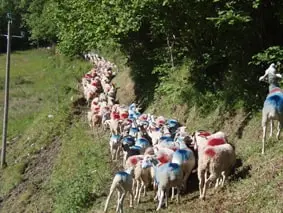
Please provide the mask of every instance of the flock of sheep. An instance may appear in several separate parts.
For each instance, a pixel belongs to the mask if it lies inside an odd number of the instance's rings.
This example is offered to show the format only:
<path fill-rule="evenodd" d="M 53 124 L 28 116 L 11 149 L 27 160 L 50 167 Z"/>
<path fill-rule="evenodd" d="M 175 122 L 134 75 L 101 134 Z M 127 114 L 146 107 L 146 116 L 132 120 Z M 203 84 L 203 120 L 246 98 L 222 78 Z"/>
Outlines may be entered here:
<path fill-rule="evenodd" d="M 128 192 L 130 195 L 130 208 L 135 200 L 138 205 L 142 192 L 145 197 L 148 186 L 153 186 L 156 195 L 154 199 L 158 201 L 157 210 L 161 209 L 164 203 L 167 208 L 168 203 L 169 191 L 171 191 L 171 199 L 176 198 L 178 203 L 180 200 L 180 190 L 186 190 L 191 186 L 187 186 L 188 179 L 192 173 L 197 171 L 199 184 L 200 199 L 205 199 L 207 189 L 215 183 L 215 187 L 223 186 L 225 181 L 236 161 L 235 149 L 227 140 L 225 133 L 221 132 L 211 133 L 207 131 L 196 131 L 190 135 L 183 126 L 175 119 L 167 119 L 162 116 L 141 113 L 139 107 L 134 103 L 129 106 L 121 105 L 117 104 L 116 97 L 116 90 L 115 86 L 111 81 L 116 74 L 117 66 L 94 53 L 85 54 L 85 58 L 91 61 L 94 66 L 90 71 L 83 76 L 82 81 L 83 94 L 89 105 L 90 109 L 87 116 L 90 127 L 102 126 L 105 129 L 110 129 L 111 134 L 109 144 L 112 160 L 120 160 L 123 165 L 124 169 L 115 174 L 105 205 L 104 212 L 107 212 L 109 201 L 114 191 L 118 190 L 118 196 L 116 212 L 123 212 L 123 201 Z"/>

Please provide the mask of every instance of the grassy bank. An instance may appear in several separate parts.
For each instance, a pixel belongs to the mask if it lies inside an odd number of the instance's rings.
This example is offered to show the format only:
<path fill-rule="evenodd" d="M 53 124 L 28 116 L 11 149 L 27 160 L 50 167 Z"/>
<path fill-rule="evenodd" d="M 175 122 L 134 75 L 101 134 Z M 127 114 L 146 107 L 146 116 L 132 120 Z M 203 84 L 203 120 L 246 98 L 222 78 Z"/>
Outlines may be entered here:
<path fill-rule="evenodd" d="M 93 136 L 85 122 L 84 108 L 74 104 L 80 95 L 77 85 L 77 79 L 91 68 L 88 63 L 78 60 L 70 60 L 42 49 L 20 52 L 14 52 L 11 57 L 11 80 L 7 159 L 8 167 L 0 172 L 0 212 L 80 212 L 87 211 L 102 191 L 100 189 L 103 180 L 107 180 L 110 172 L 107 168 L 105 139 L 101 138 L 94 140 Z M 5 55 L 0 56 L 1 71 L 0 78 L 3 83 L 4 75 Z M 1 117 L 3 113 L 3 89 L 1 95 Z M 103 173 L 105 179 L 98 178 Z"/>

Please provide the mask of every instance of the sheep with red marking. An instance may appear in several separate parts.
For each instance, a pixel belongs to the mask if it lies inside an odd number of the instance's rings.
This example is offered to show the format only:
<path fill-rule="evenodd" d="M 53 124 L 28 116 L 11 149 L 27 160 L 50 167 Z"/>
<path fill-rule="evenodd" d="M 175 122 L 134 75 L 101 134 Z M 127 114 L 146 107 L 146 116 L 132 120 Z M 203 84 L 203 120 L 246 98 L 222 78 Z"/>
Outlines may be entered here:
<path fill-rule="evenodd" d="M 216 181 L 218 179 L 222 178 L 221 183 L 223 187 L 224 183 L 232 168 L 235 165 L 236 161 L 236 156 L 234 147 L 230 144 L 227 143 L 225 144 L 213 146 L 209 146 L 203 150 L 201 155 L 199 158 L 198 173 L 199 183 L 200 197 L 201 199 L 205 199 L 206 192 L 208 185 L 209 187 L 210 182 Z M 206 177 L 208 173 L 209 173 L 209 177 Z"/>
<path fill-rule="evenodd" d="M 207 156 L 213 156 L 212 148 L 227 144 L 227 137 L 224 132 L 220 132 L 220 131 L 213 134 L 208 133 L 210 132 L 202 131 L 196 131 L 193 135 L 193 141 L 194 147 L 198 152 L 198 176 L 199 182 L 200 198 L 204 198 L 203 194 L 203 190 L 204 186 L 208 187 L 204 184 L 207 182 L 207 177 L 208 175 L 212 175 L 210 169 L 208 168 L 207 161 Z M 222 187 L 224 183 L 228 172 L 225 170 L 222 171 L 218 171 L 222 174 L 221 175 L 217 175 L 216 178 L 210 178 L 208 184 L 213 183 L 211 182 L 216 181 L 216 183 L 215 187 L 218 187 L 218 184 L 221 182 Z M 231 159 L 232 162 L 234 158 L 232 154 Z M 229 163 L 229 161 L 227 161 L 227 166 Z M 221 167 L 217 168 L 221 170 Z M 228 147 L 231 146 L 229 143 Z M 220 161 L 221 165 L 223 162 Z M 235 150 L 234 153 L 235 155 Z"/>

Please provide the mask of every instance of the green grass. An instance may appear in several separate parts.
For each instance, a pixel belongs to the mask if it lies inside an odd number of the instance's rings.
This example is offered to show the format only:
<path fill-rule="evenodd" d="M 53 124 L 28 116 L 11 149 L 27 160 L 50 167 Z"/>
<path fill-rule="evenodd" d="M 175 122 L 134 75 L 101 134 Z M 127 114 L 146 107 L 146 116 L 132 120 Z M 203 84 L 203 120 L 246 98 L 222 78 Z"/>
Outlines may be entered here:
<path fill-rule="evenodd" d="M 95 170 L 98 161 L 96 156 L 95 160 L 91 161 L 89 155 L 97 156 L 96 152 L 101 153 L 100 147 L 93 146 L 93 139 L 86 136 L 85 138 L 81 137 L 89 132 L 84 131 L 89 128 L 85 126 L 72 125 L 74 118 L 72 111 L 72 103 L 71 99 L 76 100 L 79 96 L 79 92 L 77 89 L 77 79 L 89 69 L 90 65 L 85 62 L 77 60 L 72 61 L 62 56 L 56 56 L 45 50 L 32 50 L 21 52 L 14 52 L 11 57 L 11 74 L 8 136 L 7 159 L 8 167 L 0 172 L 0 197 L 4 197 L 9 193 L 16 197 L 16 202 L 11 199 L 6 200 L 3 205 L 1 212 L 17 212 L 24 209 L 28 212 L 35 212 L 40 209 L 44 211 L 54 211 L 61 212 L 59 208 L 64 208 L 64 203 L 67 203 L 74 194 L 69 195 L 68 189 L 70 190 L 74 189 L 76 185 L 81 184 L 80 180 L 89 180 L 89 172 Z M 49 163 L 40 162 L 40 156 L 46 156 L 54 159 L 55 169 L 50 172 L 49 177 L 43 177 L 37 170 L 36 164 L 42 164 L 48 168 Z M 77 192 L 78 202 L 74 202 L 75 206 L 83 207 L 90 191 Z M 0 70 L 0 78 L 4 79 L 4 72 L 5 58 L 3 54 L 0 58 L 1 65 Z M 75 160 L 80 164 L 70 164 L 70 158 L 76 159 L 83 151 L 85 156 L 83 161 Z M 25 178 L 29 178 L 22 185 L 23 190 L 17 194 L 13 192 L 13 188 L 17 187 Z M 49 150 L 47 148 L 57 141 L 63 146 L 54 146 L 61 151 Z M 99 182 L 90 182 L 87 187 L 91 188 Z M 1 103 L 1 117 L 3 114 L 3 105 L 2 98 Z M 47 149 L 49 154 L 44 155 L 45 149 Z M 67 172 L 69 180 L 65 179 Z M 89 165 L 84 169 L 82 165 Z M 0 94 L 3 98 L 3 89 Z M 62 194 L 70 196 L 65 198 Z M 54 115 L 50 119 L 48 115 Z M 70 171 L 72 165 L 74 170 Z M 65 189 L 60 193 L 61 188 Z"/>
<path fill-rule="evenodd" d="M 109 164 L 105 163 L 109 161 L 106 138 L 96 133 L 95 139 L 88 133 L 91 131 L 82 131 L 82 129 L 88 130 L 89 128 L 83 119 L 76 122 L 69 130 L 66 136 L 62 141 L 62 148 L 54 169 L 51 180 L 51 186 L 55 193 L 55 197 L 54 212 L 85 212 L 86 210 L 91 208 L 96 199 L 105 193 L 104 185 L 109 182 L 111 171 Z"/>

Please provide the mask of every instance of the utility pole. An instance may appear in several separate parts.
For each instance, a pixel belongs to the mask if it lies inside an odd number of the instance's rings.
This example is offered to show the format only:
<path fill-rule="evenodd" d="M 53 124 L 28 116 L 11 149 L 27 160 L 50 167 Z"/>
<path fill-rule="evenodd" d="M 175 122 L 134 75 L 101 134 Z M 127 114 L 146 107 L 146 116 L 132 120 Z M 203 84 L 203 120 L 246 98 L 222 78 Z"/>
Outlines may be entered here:
<path fill-rule="evenodd" d="M 11 36 L 11 30 L 12 18 L 11 13 L 9 13 L 7 14 L 8 24 L 7 31 L 7 35 L 1 35 L 4 36 L 7 38 L 7 48 L 6 67 L 5 87 L 4 112 L 3 121 L 2 143 L 1 156 L 1 167 L 2 169 L 6 167 L 7 166 L 6 159 L 6 145 L 7 133 L 8 119 L 9 99 L 9 93 L 10 73 L 10 59 L 11 43 L 11 39 L 12 37 L 23 38 L 23 32 L 21 36 Z"/>
<path fill-rule="evenodd" d="M 6 69 L 5 86 L 5 90 L 4 109 L 3 123 L 2 140 L 1 159 L 1 167 L 2 169 L 6 167 L 7 166 L 6 159 L 6 143 L 7 133 L 8 115 L 9 95 L 9 91 L 10 71 L 10 54 L 11 46 L 10 42 L 11 38 L 10 31 L 12 21 L 11 16 L 10 14 L 7 15 L 8 21 L 8 25 L 6 39 L 7 37 L 7 48 L 6 65 Z"/>

